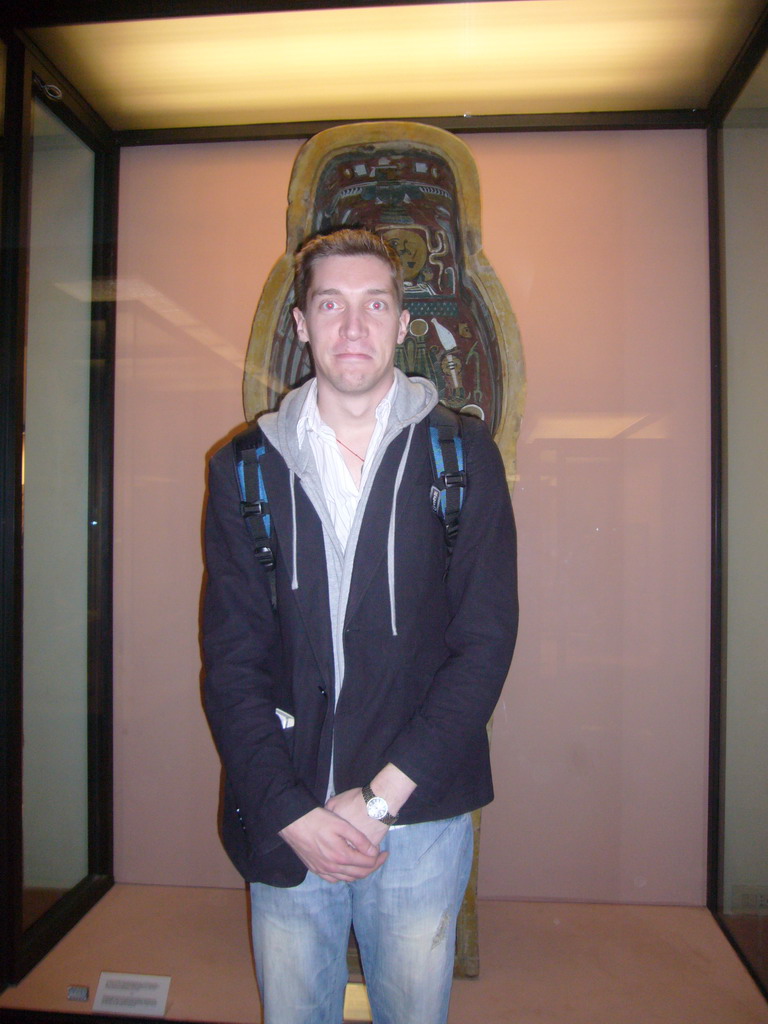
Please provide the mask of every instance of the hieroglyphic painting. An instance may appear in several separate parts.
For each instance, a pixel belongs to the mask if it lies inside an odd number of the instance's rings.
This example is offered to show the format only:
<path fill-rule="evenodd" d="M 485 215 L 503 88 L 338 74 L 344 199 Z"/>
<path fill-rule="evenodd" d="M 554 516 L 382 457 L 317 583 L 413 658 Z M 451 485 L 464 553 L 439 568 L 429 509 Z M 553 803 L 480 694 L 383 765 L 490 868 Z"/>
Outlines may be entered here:
<path fill-rule="evenodd" d="M 514 478 L 515 448 L 524 393 L 522 356 L 516 322 L 505 293 L 480 247 L 479 186 L 475 164 L 466 146 L 449 133 L 427 126 L 394 121 L 337 127 L 318 134 L 303 147 L 295 163 L 289 191 L 288 244 L 265 286 L 255 319 L 247 361 L 244 394 L 248 419 L 267 408 L 275 408 L 283 392 L 311 375 L 310 353 L 296 340 L 291 312 L 293 305 L 292 255 L 309 236 L 341 226 L 364 226 L 379 232 L 395 246 L 402 260 L 405 277 L 405 303 L 411 314 L 410 332 L 396 354 L 396 364 L 406 373 L 432 379 L 444 404 L 485 418 L 505 457 L 511 482 Z"/>

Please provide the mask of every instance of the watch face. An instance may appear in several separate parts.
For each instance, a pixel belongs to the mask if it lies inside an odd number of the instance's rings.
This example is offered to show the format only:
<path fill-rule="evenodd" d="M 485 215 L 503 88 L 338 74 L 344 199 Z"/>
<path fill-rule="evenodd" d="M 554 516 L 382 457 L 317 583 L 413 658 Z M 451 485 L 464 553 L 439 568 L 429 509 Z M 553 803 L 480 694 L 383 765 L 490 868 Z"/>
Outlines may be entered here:
<path fill-rule="evenodd" d="M 377 820 L 380 820 L 386 816 L 388 812 L 388 805 L 385 800 L 381 797 L 374 796 L 366 802 L 367 810 L 369 816 Z"/>

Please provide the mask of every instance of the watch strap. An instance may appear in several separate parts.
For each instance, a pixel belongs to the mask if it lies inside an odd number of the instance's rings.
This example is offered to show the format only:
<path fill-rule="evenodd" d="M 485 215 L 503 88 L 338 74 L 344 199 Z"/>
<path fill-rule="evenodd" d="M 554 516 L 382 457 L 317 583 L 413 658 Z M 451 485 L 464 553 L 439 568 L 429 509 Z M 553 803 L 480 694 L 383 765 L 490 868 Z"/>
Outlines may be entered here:
<path fill-rule="evenodd" d="M 362 787 L 362 795 L 367 805 L 372 799 L 377 799 L 376 794 L 374 794 L 370 785 L 366 785 Z M 387 810 L 386 814 L 380 818 L 375 818 L 387 826 L 393 825 L 398 819 L 399 815 L 392 815 Z M 382 798 L 377 798 L 382 800 L 387 807 L 386 802 Z"/>

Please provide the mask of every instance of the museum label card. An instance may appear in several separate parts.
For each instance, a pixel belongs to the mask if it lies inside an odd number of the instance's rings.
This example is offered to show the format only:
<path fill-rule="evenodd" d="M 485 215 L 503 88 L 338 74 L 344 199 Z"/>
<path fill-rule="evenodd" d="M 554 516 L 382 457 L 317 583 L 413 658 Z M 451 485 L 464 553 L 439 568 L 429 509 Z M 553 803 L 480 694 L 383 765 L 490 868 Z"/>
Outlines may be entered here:
<path fill-rule="evenodd" d="M 139 1016 L 164 1017 L 171 977 L 108 972 L 102 972 L 100 978 L 93 1006 L 93 1012 L 129 1014 Z"/>

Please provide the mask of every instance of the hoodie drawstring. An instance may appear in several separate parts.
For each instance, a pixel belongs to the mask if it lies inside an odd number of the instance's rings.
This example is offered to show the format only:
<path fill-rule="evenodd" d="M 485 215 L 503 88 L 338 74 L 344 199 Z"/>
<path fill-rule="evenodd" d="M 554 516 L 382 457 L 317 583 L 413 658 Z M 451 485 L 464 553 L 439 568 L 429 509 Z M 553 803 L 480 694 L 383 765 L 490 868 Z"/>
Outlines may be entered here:
<path fill-rule="evenodd" d="M 292 590 L 298 590 L 297 551 L 297 525 L 295 488 L 296 484 L 296 477 L 294 472 L 291 468 L 290 476 L 291 511 L 292 515 L 292 577 L 291 586 Z"/>
<path fill-rule="evenodd" d="M 411 423 L 405 448 L 399 464 L 394 487 L 387 542 L 387 564 L 392 635 L 397 636 L 396 610 L 395 599 L 395 566 L 394 562 L 395 546 L 395 529 L 397 498 L 400 485 L 403 477 L 412 439 L 415 424 Z"/>

